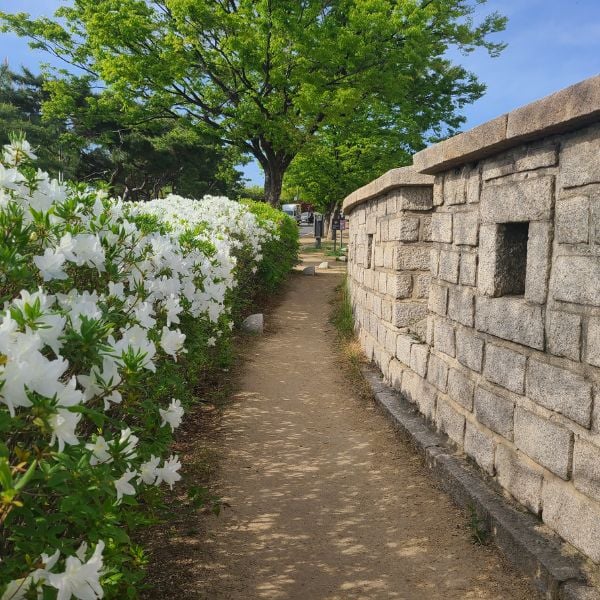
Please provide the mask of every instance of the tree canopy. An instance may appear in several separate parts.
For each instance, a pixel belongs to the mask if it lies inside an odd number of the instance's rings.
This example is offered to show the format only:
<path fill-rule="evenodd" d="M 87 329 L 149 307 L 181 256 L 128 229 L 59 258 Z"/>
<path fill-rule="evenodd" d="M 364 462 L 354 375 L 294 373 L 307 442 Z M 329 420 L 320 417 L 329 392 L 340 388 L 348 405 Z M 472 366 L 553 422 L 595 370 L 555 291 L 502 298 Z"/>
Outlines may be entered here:
<path fill-rule="evenodd" d="M 506 21 L 495 12 L 476 25 L 471 18 L 475 7 L 486 0 L 77 0 L 58 9 L 56 19 L 30 19 L 27 15 L 0 13 L 4 27 L 32 39 L 35 44 L 84 69 L 92 79 L 104 81 L 123 107 L 143 110 L 146 115 L 169 115 L 187 118 L 192 125 L 254 156 L 265 171 L 265 198 L 273 204 L 279 201 L 283 177 L 295 156 L 325 127 L 351 127 L 355 112 L 385 114 L 390 126 L 402 135 L 411 151 L 422 148 L 425 136 L 461 125 L 460 107 L 480 97 L 484 90 L 474 74 L 450 60 L 447 50 L 452 47 L 468 52 L 480 46 L 497 55 L 503 45 L 490 41 L 489 34 L 502 30 Z"/>
<path fill-rule="evenodd" d="M 113 193 L 132 199 L 156 199 L 165 188 L 183 195 L 199 197 L 206 193 L 236 194 L 240 186 L 240 174 L 233 166 L 240 161 L 239 152 L 225 148 L 220 140 L 195 129 L 187 121 L 164 118 L 134 123 L 126 113 L 122 114 L 109 94 L 94 94 L 86 78 L 71 77 L 53 81 L 25 69 L 20 73 L 14 72 L 5 64 L 0 67 L 0 144 L 7 144 L 12 133 L 24 134 L 37 153 L 39 167 L 55 176 L 87 182 L 107 182 Z"/>

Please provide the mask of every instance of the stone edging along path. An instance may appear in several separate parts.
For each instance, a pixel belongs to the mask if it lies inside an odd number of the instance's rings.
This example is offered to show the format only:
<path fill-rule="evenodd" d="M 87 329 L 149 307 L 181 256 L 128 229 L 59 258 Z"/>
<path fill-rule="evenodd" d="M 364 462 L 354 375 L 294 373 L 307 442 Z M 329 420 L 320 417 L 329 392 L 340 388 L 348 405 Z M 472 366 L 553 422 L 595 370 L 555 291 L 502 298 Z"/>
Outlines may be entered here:
<path fill-rule="evenodd" d="M 549 600 L 600 600 L 600 591 L 588 584 L 582 566 L 582 559 L 576 556 L 567 556 L 562 552 L 558 538 L 542 530 L 541 522 L 532 515 L 519 510 L 501 496 L 501 492 L 489 483 L 449 446 L 446 436 L 433 430 L 424 417 L 405 399 L 395 390 L 383 382 L 380 372 L 373 367 L 364 365 L 362 372 L 372 391 L 376 402 L 398 431 L 407 438 L 424 458 L 427 465 L 443 489 L 461 506 L 471 507 L 486 526 L 495 543 L 516 567 L 528 575 Z"/>

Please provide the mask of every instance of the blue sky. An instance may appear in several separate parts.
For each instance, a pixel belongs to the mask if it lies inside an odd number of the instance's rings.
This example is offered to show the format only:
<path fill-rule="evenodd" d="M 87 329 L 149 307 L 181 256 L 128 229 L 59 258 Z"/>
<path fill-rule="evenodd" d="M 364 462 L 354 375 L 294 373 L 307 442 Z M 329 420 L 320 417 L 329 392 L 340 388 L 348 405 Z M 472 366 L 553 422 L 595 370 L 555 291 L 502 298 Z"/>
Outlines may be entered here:
<path fill-rule="evenodd" d="M 467 119 L 465 129 L 475 126 L 508 111 L 584 79 L 600 73 L 600 0 L 489 0 L 478 11 L 479 16 L 496 10 L 509 17 L 507 30 L 496 37 L 508 43 L 508 47 L 499 58 L 491 59 L 483 52 L 478 51 L 466 57 L 456 56 L 458 60 L 477 75 L 488 87 L 487 92 L 479 101 L 463 110 Z M 25 41 L 8 34 L 0 34 L 0 59 L 7 58 L 13 67 L 23 64 L 35 69 L 40 62 L 50 62 L 47 55 L 29 50 Z M 56 0 L 0 0 L 0 10 L 29 12 L 38 15 L 50 15 L 60 2 Z M 243 168 L 251 183 L 262 184 L 263 177 L 259 167 L 253 163 Z"/>

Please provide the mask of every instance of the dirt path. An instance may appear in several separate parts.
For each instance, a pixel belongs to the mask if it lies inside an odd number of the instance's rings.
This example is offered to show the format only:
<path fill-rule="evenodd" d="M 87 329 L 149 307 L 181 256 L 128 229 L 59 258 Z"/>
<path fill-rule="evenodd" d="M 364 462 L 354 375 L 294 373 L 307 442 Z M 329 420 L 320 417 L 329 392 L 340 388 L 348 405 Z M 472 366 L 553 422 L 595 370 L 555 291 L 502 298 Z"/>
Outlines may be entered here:
<path fill-rule="evenodd" d="M 342 273 L 331 270 L 313 277 L 295 276 L 286 297 L 270 317 L 270 331 L 252 347 L 234 404 L 226 411 L 221 426 L 222 458 L 216 488 L 231 505 L 219 518 L 203 517 L 201 539 L 177 540 L 188 549 L 188 560 L 182 562 L 172 594 L 160 597 L 220 600 L 287 599 L 301 600 L 392 599 L 532 599 L 538 597 L 500 557 L 493 548 L 477 546 L 471 543 L 467 515 L 455 507 L 433 484 L 414 452 L 397 437 L 386 420 L 373 406 L 357 399 L 336 362 L 327 304 Z M 311 255 L 308 262 L 319 262 L 323 258 Z"/>

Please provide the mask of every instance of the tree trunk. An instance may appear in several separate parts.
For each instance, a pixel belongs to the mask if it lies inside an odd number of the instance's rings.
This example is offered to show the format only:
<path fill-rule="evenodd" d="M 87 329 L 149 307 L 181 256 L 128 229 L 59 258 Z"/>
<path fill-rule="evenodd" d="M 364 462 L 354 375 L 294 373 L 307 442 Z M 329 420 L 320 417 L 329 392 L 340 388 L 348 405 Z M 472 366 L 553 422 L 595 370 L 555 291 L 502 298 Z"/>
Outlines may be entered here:
<path fill-rule="evenodd" d="M 272 206 L 277 207 L 279 206 L 285 168 L 280 165 L 269 165 L 265 170 L 265 178 L 264 187 L 265 201 Z"/>

